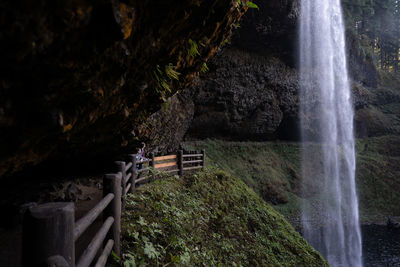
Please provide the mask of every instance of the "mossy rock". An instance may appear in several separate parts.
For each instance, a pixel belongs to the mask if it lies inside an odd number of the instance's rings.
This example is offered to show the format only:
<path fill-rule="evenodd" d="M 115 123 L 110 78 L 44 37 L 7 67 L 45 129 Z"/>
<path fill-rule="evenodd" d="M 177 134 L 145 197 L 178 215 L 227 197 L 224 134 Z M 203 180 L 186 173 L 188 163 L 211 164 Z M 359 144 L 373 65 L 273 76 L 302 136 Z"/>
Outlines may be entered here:
<path fill-rule="evenodd" d="M 286 266 L 329 266 L 319 253 L 312 248 L 293 228 L 285 219 L 240 180 L 218 170 L 209 170 L 185 176 L 182 180 L 177 177 L 167 177 L 144 186 L 139 187 L 135 193 L 127 197 L 127 206 L 123 222 L 123 259 L 128 266 Z"/>

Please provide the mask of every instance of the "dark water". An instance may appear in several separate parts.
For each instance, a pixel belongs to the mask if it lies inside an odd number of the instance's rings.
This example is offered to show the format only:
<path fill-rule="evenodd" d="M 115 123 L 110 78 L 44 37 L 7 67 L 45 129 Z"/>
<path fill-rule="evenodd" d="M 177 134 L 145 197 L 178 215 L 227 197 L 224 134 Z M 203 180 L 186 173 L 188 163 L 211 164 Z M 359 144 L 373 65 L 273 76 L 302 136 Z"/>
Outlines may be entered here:
<path fill-rule="evenodd" d="M 364 267 L 381 266 L 400 266 L 400 229 L 394 230 L 388 230 L 385 226 L 371 225 L 366 226 L 362 226 L 363 252 Z"/>

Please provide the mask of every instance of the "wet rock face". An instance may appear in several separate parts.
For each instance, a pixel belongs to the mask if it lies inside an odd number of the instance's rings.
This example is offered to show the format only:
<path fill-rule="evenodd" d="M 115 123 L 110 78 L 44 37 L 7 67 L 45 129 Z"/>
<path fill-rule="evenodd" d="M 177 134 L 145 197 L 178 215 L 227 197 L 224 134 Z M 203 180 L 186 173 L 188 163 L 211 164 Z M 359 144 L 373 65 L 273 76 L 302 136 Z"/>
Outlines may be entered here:
<path fill-rule="evenodd" d="M 241 49 L 263 55 L 273 55 L 279 58 L 290 66 L 295 66 L 297 61 L 297 24 L 300 13 L 300 1 L 296 0 L 284 0 L 280 1 L 258 1 L 259 10 L 249 10 L 244 18 L 241 22 L 239 28 L 235 33 L 232 39 L 233 44 Z"/>
<path fill-rule="evenodd" d="M 167 102 L 162 105 L 160 110 L 150 116 L 148 120 L 139 127 L 140 135 L 144 137 L 147 141 L 147 150 L 152 151 L 156 153 L 163 154 L 174 152 L 179 148 L 180 144 L 190 125 L 193 118 L 194 110 L 194 104 L 188 93 L 178 93 L 171 97 Z"/>
<path fill-rule="evenodd" d="M 225 137 L 244 140 L 248 139 L 263 140 L 275 138 L 283 121 L 296 116 L 298 107 L 297 102 L 298 78 L 295 71 L 289 68 L 277 59 L 267 58 L 237 49 L 231 48 L 225 50 L 209 63 L 210 73 L 203 76 L 195 87 L 194 101 L 195 105 L 195 112 L 194 119 L 188 134 L 194 137 Z"/>
<path fill-rule="evenodd" d="M 369 88 L 376 88 L 378 85 L 379 75 L 373 62 L 373 59 L 369 58 L 365 58 L 365 56 L 360 48 L 359 42 L 361 42 L 364 40 L 357 40 L 358 36 L 357 38 L 353 33 L 349 32 L 346 35 L 346 45 L 347 45 L 349 73 L 353 80 L 362 85 Z"/>
<path fill-rule="evenodd" d="M 299 4 L 297 0 L 287 0 L 283 1 L 258 1 L 259 10 L 249 10 L 232 37 L 232 45 L 224 50 L 209 63 L 210 72 L 202 76 L 194 94 L 195 110 L 194 119 L 188 133 L 189 137 L 201 138 L 208 137 L 217 137 L 242 140 L 265 140 L 278 138 L 283 139 L 295 140 L 299 139 L 298 122 L 298 102 L 297 98 L 298 86 L 298 75 L 292 67 L 296 65 L 297 51 L 297 22 L 299 14 Z"/>
<path fill-rule="evenodd" d="M 138 128 L 165 100 L 179 89 L 190 84 L 205 61 L 212 56 L 223 41 L 230 36 L 232 26 L 238 22 L 244 11 L 243 6 L 236 6 L 232 1 L 202 0 L 169 1 L 165 0 L 146 1 L 132 0 L 62 0 L 58 1 L 44 0 L 37 1 L 27 0 L 0 0 L 0 148 L 0 175 L 16 172 L 28 164 L 36 164 L 55 155 L 107 155 L 125 149 L 132 152 L 136 144 Z M 171 70 L 179 73 L 179 82 L 172 77 Z M 189 52 L 194 50 L 194 43 L 198 52 L 191 56 Z"/>

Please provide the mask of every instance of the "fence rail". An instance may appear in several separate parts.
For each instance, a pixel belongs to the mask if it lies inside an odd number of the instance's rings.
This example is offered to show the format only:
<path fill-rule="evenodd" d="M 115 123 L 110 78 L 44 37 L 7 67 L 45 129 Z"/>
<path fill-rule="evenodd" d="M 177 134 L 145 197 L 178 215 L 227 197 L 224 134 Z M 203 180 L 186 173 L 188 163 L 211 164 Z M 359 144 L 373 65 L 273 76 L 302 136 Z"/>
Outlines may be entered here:
<path fill-rule="evenodd" d="M 131 154 L 128 161 L 116 161 L 116 173 L 103 175 L 103 198 L 83 217 L 75 222 L 75 207 L 73 202 L 58 202 L 42 204 L 38 206 L 30 207 L 24 216 L 23 227 L 22 258 L 22 266 L 27 266 L 78 267 L 89 267 L 99 254 L 95 267 L 104 267 L 112 250 L 119 257 L 120 253 L 121 215 L 125 207 L 125 195 L 134 192 L 136 188 L 157 175 L 154 170 L 170 173 L 177 173 L 181 176 L 188 171 L 205 168 L 205 151 L 185 151 L 181 150 L 175 154 L 155 157 L 154 154 L 150 154 L 150 158 L 141 159 L 135 154 Z M 75 259 L 75 243 L 96 220 L 102 215 L 103 224 L 94 236 L 91 241 L 78 260 Z"/>

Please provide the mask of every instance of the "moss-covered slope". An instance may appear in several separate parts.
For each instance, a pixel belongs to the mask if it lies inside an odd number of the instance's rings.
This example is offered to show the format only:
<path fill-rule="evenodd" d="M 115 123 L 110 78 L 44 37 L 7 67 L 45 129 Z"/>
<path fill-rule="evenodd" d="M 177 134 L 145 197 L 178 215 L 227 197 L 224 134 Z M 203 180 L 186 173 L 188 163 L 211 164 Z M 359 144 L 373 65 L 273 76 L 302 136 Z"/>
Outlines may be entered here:
<path fill-rule="evenodd" d="M 265 200 L 273 204 L 283 204 L 288 202 L 290 193 L 299 194 L 301 189 L 301 169 L 300 165 L 301 157 L 299 143 L 267 142 L 237 142 L 207 139 L 203 141 L 189 142 L 185 144 L 187 148 L 205 148 L 209 159 L 208 164 L 218 167 L 240 178 Z"/>
<path fill-rule="evenodd" d="M 358 152 L 357 157 L 357 183 L 359 194 L 359 200 L 362 219 L 366 222 L 386 222 L 388 215 L 393 216 L 400 216 L 400 136 L 385 136 L 362 139 L 358 141 L 357 148 Z"/>
<path fill-rule="evenodd" d="M 159 180 L 141 187 L 132 195 L 128 196 L 123 228 L 124 260 L 142 266 L 163 266 L 167 265 L 192 266 L 328 266 L 323 259 L 292 227 L 286 220 L 241 181 L 221 171 L 212 170 L 186 176 L 182 179 L 174 177 Z"/>
<path fill-rule="evenodd" d="M 232 142 L 207 139 L 209 140 L 185 143 L 187 147 L 205 148 L 207 152 L 209 163 L 222 169 L 240 178 L 264 199 L 270 203 L 277 205 L 273 206 L 295 225 L 299 222 L 302 201 L 301 194 L 301 148 L 299 143 L 267 142 Z M 356 180 L 360 206 L 361 223 L 381 223 L 386 221 L 388 215 L 395 216 L 400 216 L 400 179 L 400 136 L 392 135 L 377 137 L 366 138 L 357 140 L 357 163 Z M 317 158 L 311 162 L 318 162 Z"/>

